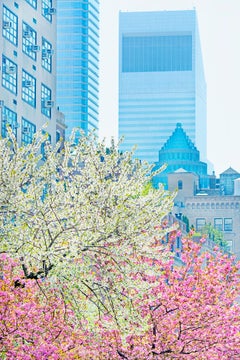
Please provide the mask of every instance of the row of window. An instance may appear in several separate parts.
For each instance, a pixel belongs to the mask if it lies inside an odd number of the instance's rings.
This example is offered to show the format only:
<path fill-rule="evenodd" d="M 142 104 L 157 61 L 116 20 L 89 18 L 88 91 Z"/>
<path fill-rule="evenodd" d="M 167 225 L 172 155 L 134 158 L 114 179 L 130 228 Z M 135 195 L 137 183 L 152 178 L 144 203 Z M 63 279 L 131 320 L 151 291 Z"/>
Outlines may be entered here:
<path fill-rule="evenodd" d="M 8 58 L 3 55 L 2 58 L 2 86 L 8 90 L 16 95 L 17 93 L 17 86 L 18 82 L 17 73 L 17 65 Z M 36 106 L 36 78 L 23 69 L 22 70 L 22 80 L 21 84 L 22 92 L 22 100 L 29 104 L 31 106 L 35 108 Z M 50 119 L 51 117 L 51 108 L 53 107 L 53 103 L 51 99 L 52 94 L 50 88 L 43 84 L 41 84 L 41 112 Z"/>
<path fill-rule="evenodd" d="M 218 203 L 210 203 L 206 202 L 208 203 L 187 203 L 186 206 L 187 209 L 224 209 L 239 209 L 240 207 L 240 206 L 239 202 L 235 202 L 229 203 L 230 202 Z"/>
<path fill-rule="evenodd" d="M 214 228 L 220 231 L 223 231 L 228 232 L 233 230 L 233 222 L 232 218 L 214 218 Z M 196 221 L 196 230 L 199 231 L 206 226 L 206 219 L 204 218 L 197 218 Z"/>
<path fill-rule="evenodd" d="M 4 106 L 2 109 L 2 113 L 1 132 L 2 137 L 6 137 L 7 135 L 8 127 L 10 127 L 12 131 L 16 138 L 17 138 L 17 130 L 20 125 L 19 124 L 17 120 L 17 113 L 8 108 L 9 107 Z M 26 145 L 32 143 L 34 135 L 36 132 L 36 125 L 31 122 L 25 118 L 23 117 L 22 116 L 21 125 L 21 141 L 22 145 Z M 60 141 L 61 136 L 60 131 L 56 130 L 56 142 Z M 46 145 L 43 143 L 41 147 L 41 152 L 44 159 L 45 153 L 44 147 Z M 49 133 L 48 136 L 48 140 L 51 144 L 51 137 Z"/>
<path fill-rule="evenodd" d="M 22 50 L 27 56 L 36 61 L 37 57 L 37 54 L 40 50 L 40 45 L 37 44 L 37 32 L 29 25 L 23 21 L 22 26 Z M 17 45 L 18 39 L 18 17 L 10 10 L 7 7 L 3 6 L 3 24 L 2 35 L 8 40 L 15 45 Z M 52 69 L 52 57 L 53 53 L 52 44 L 44 38 L 42 36 L 42 40 L 41 44 L 42 50 L 41 54 L 42 58 L 42 67 L 51 73 Z"/>
<path fill-rule="evenodd" d="M 46 18 L 49 22 L 52 22 L 52 14 L 53 16 L 56 12 L 56 9 L 52 7 L 53 3 L 52 4 L 52 0 L 42 0 L 41 3 L 41 12 L 42 16 Z M 37 9 L 38 1 L 39 0 L 27 0 L 25 1 L 35 9 Z M 15 6 L 18 10 L 19 6 L 15 1 L 14 3 Z"/>
<path fill-rule="evenodd" d="M 149 36 L 142 36 L 123 36 L 122 41 L 122 72 L 143 72 L 176 71 L 192 71 L 192 35 L 169 35 L 163 36 L 159 35 Z"/>
<path fill-rule="evenodd" d="M 17 130 L 19 126 L 19 125 L 17 121 L 17 113 L 5 106 L 2 111 L 1 133 L 2 137 L 6 137 L 7 133 L 7 130 L 8 126 L 11 127 L 13 133 L 17 138 Z M 22 118 L 21 127 L 21 143 L 25 145 L 31 143 L 33 139 L 33 137 L 36 131 L 36 125 L 24 118 Z"/>

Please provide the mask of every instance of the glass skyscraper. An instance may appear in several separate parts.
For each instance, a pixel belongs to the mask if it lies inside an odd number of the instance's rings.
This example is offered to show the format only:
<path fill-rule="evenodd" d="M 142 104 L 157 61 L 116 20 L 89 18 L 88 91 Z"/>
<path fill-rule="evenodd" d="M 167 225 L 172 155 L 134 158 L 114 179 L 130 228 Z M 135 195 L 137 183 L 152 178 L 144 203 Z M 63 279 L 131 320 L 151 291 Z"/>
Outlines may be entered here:
<path fill-rule="evenodd" d="M 196 14 L 195 10 L 188 10 L 184 11 L 136 12 L 120 12 L 119 41 L 120 46 L 119 71 L 119 136 L 124 136 L 122 151 L 128 150 L 137 145 L 136 157 L 155 163 L 158 159 L 158 151 L 167 140 L 175 128 L 177 123 L 181 122 L 189 137 L 199 149 L 202 159 L 206 161 L 206 88 Z"/>
<path fill-rule="evenodd" d="M 64 113 L 67 127 L 65 135 L 69 136 L 73 128 L 81 128 L 86 134 L 92 129 L 98 129 L 98 99 L 99 67 L 99 0 L 57 0 L 57 101 L 60 111 Z"/>

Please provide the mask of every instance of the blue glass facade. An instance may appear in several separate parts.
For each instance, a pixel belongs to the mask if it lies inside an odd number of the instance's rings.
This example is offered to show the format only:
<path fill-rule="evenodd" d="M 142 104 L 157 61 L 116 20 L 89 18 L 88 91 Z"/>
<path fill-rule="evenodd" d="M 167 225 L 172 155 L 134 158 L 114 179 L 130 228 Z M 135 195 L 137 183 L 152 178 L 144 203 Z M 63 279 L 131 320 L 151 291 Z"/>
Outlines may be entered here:
<path fill-rule="evenodd" d="M 155 163 L 158 159 L 158 152 L 173 132 L 177 123 L 181 123 L 192 141 L 199 149 L 202 159 L 206 161 L 206 88 L 198 29 L 195 9 L 187 11 L 176 11 L 120 13 L 119 38 L 120 49 L 119 54 L 119 136 L 124 136 L 124 141 L 122 145 L 122 151 L 129 150 L 137 144 L 136 157 Z"/>
<path fill-rule="evenodd" d="M 99 61 L 99 0 L 77 0 L 73 1 L 63 0 L 57 0 L 57 31 L 58 35 L 57 40 L 57 102 L 61 111 L 64 113 L 67 127 L 66 134 L 68 137 L 75 127 L 81 128 L 86 134 L 92 129 L 98 129 L 98 105 Z"/>
<path fill-rule="evenodd" d="M 123 36 L 122 41 L 122 72 L 143 72 L 166 71 L 192 71 L 192 36 L 190 35 L 174 36 L 171 35 L 167 36 Z"/>

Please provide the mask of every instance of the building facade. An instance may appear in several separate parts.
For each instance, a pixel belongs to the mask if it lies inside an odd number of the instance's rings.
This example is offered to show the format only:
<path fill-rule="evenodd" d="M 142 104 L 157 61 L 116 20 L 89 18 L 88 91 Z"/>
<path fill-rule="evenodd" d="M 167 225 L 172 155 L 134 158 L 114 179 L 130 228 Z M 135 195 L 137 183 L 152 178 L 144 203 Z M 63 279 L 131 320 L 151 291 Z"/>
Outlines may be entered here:
<path fill-rule="evenodd" d="M 195 10 L 184 11 L 136 12 L 121 12 L 119 30 L 119 108 L 119 136 L 124 136 L 123 151 L 131 149 L 134 145 L 138 146 L 135 156 L 150 162 L 156 162 L 158 158 L 158 152 L 174 130 L 176 123 L 181 122 L 189 137 L 200 151 L 203 161 L 206 161 L 206 88 L 196 14 Z"/>
<path fill-rule="evenodd" d="M 187 217 L 189 222 L 189 225 L 199 232 L 207 225 L 211 224 L 216 229 L 222 232 L 224 240 L 228 243 L 228 247 L 240 260 L 240 235 L 239 231 L 240 225 L 240 194 L 237 190 L 234 195 L 221 195 L 219 189 L 215 191 L 201 191 L 198 187 L 198 180 L 195 174 L 188 172 L 175 171 L 174 173 L 168 173 L 168 183 L 169 191 L 173 191 L 177 189 L 177 194 L 174 203 L 174 213 L 183 215 Z"/>
<path fill-rule="evenodd" d="M 64 113 L 67 127 L 66 134 L 68 137 L 71 133 L 73 128 L 80 128 L 86 134 L 93 129 L 98 130 L 98 105 L 99 61 L 99 0 L 57 0 L 57 84 L 57 101 L 60 111 Z"/>
<path fill-rule="evenodd" d="M 27 144 L 31 142 L 36 131 L 41 128 L 44 124 L 48 124 L 45 130 L 49 133 L 49 138 L 53 144 L 56 140 L 56 122 L 58 115 L 58 111 L 56 107 L 56 6 L 56 0 L 28 0 L 14 1 L 2 0 L 0 7 L 0 22 L 1 32 L 0 36 L 1 61 L 0 109 L 1 133 L 2 138 L 6 136 L 8 126 L 10 126 L 17 139 L 20 144 Z"/>

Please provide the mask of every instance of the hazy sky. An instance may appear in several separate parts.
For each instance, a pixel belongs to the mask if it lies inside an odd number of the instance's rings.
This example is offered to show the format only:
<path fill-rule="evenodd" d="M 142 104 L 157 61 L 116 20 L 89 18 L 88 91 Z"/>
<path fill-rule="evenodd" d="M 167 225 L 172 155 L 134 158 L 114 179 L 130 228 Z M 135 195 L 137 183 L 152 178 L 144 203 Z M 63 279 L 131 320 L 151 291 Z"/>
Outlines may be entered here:
<path fill-rule="evenodd" d="M 207 88 L 207 150 L 208 158 L 213 164 L 217 175 L 231 166 L 240 173 L 240 49 L 240 0 L 100 0 L 100 120 L 100 136 L 109 139 L 112 135 L 117 139 L 118 126 L 118 11 L 144 11 L 183 10 L 196 8 L 197 12 Z"/>

